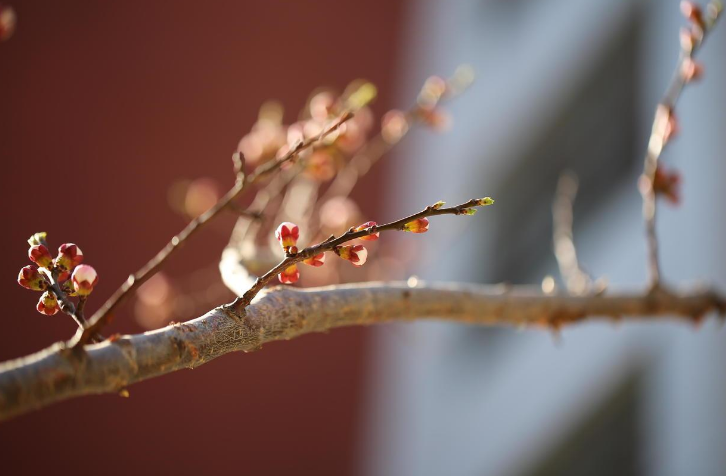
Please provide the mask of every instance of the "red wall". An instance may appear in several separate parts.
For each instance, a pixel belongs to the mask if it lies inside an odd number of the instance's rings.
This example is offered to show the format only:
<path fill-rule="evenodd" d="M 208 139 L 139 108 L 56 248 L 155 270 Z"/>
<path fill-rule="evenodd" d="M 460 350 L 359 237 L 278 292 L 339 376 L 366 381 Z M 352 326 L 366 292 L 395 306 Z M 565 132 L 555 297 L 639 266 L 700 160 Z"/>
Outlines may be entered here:
<path fill-rule="evenodd" d="M 44 317 L 34 311 L 37 294 L 21 289 L 15 282 L 18 270 L 26 264 L 27 237 L 35 231 L 48 231 L 52 243 L 77 242 L 101 276 L 89 307 L 91 311 L 184 225 L 184 221 L 167 208 L 167 189 L 175 179 L 211 176 L 227 186 L 232 184 L 230 153 L 255 119 L 259 105 L 267 98 L 281 99 L 291 113 L 302 106 L 310 90 L 323 84 L 343 88 L 349 80 L 364 76 L 380 86 L 378 113 L 390 106 L 402 0 L 335 1 L 154 1 L 94 2 L 17 0 L 13 5 L 19 18 L 15 36 L 0 45 L 0 188 L 3 231 L 0 235 L 0 293 L 3 302 L 0 360 L 18 357 L 70 336 L 75 329 L 67 316 Z M 9 474 L 52 472 L 56 474 L 346 474 L 354 471 L 362 401 L 366 335 L 362 329 L 348 329 L 267 346 L 259 353 L 230 355 L 193 371 L 183 371 L 130 387 L 131 399 L 103 396 L 71 400 L 0 425 L 0 473 Z M 189 244 L 167 269 L 172 273 L 190 272 L 217 259 L 233 221 L 231 217 Z M 108 332 L 139 332 L 126 307 Z M 364 190 L 376 181 L 373 176 L 362 184 Z M 367 210 L 377 206 L 368 195 Z"/>

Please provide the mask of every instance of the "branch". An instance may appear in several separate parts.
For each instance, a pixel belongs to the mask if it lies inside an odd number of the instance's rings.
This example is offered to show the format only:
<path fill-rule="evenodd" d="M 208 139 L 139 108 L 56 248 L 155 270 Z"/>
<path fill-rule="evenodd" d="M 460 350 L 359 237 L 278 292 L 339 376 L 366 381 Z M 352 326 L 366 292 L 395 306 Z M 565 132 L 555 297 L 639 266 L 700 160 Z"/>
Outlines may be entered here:
<path fill-rule="evenodd" d="M 138 271 L 127 279 L 92 317 L 84 328 L 79 330 L 70 342 L 73 347 L 84 345 L 110 321 L 113 311 L 134 291 L 156 273 L 163 264 L 189 239 L 217 216 L 226 208 L 251 184 L 255 183 L 261 178 L 277 170 L 285 163 L 291 160 L 304 150 L 310 147 L 338 129 L 341 125 L 353 117 L 352 113 L 346 112 L 330 126 L 326 128 L 317 135 L 296 143 L 289 152 L 279 159 L 270 161 L 259 166 L 249 175 L 245 176 L 242 171 L 243 163 L 242 156 L 235 153 L 234 162 L 237 179 L 234 186 L 210 209 L 190 222 L 179 234 L 174 236 L 160 252 Z"/>
<path fill-rule="evenodd" d="M 560 273 L 568 291 L 573 294 L 583 294 L 591 288 L 592 280 L 590 276 L 581 269 L 573 239 L 573 205 L 578 189 L 578 183 L 577 176 L 569 171 L 560 175 L 552 207 L 553 219 L 553 238 L 554 250 Z"/>
<path fill-rule="evenodd" d="M 238 312 L 251 303 L 253 298 L 277 275 L 289 267 L 304 260 L 328 251 L 334 251 L 341 245 L 356 239 L 386 231 L 402 231 L 406 225 L 419 219 L 439 215 L 473 215 L 476 211 L 476 207 L 491 205 L 495 202 L 490 197 L 479 199 L 474 199 L 454 207 L 442 208 L 445 202 L 439 202 L 426 208 L 419 212 L 414 214 L 384 225 L 375 225 L 362 229 L 351 228 L 346 232 L 338 237 L 332 236 L 317 245 L 311 246 L 295 253 L 288 252 L 281 262 L 256 280 L 254 284 L 244 294 L 229 305 L 228 309 Z"/>
<path fill-rule="evenodd" d="M 661 273 L 658 252 L 658 241 L 656 231 L 656 218 L 657 206 L 655 185 L 659 159 L 665 147 L 676 132 L 677 124 L 674 113 L 676 104 L 686 85 L 696 77 L 697 64 L 692 60 L 702 45 L 707 35 L 715 25 L 720 13 L 720 6 L 715 1 L 709 4 L 705 18 L 703 16 L 700 8 L 691 2 L 685 1 L 681 3 L 682 12 L 692 22 L 691 29 L 683 29 L 681 33 L 681 48 L 676 68 L 665 94 L 656 110 L 644 163 L 644 170 L 639 182 L 641 194 L 643 198 L 643 218 L 645 223 L 648 252 L 648 267 L 651 287 L 659 287 L 661 280 Z"/>
<path fill-rule="evenodd" d="M 714 310 L 724 313 L 726 301 L 714 292 L 700 291 L 678 294 L 662 291 L 638 294 L 618 294 L 594 296 L 547 295 L 533 287 L 517 287 L 451 284 L 421 284 L 413 288 L 401 282 L 385 283 L 379 282 L 302 290 L 278 286 L 262 294 L 238 316 L 221 306 L 194 320 L 141 334 L 124 336 L 75 350 L 61 343 L 29 356 L 0 364 L 0 420 L 7 419 L 62 400 L 88 394 L 117 393 L 130 384 L 185 368 L 194 368 L 229 352 L 258 350 L 263 344 L 344 326 L 367 325 L 393 321 L 411 321 L 421 318 L 485 325 L 540 326 L 556 327 L 598 317 L 611 318 L 655 319 L 659 316 L 679 317 L 698 322 L 707 313 Z"/>

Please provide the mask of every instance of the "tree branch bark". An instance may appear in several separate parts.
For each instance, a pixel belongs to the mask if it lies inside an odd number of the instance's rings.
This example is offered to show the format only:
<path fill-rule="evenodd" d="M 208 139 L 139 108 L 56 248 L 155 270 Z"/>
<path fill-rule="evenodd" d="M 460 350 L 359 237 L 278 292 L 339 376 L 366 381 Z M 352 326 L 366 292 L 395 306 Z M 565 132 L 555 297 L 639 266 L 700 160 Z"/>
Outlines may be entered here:
<path fill-rule="evenodd" d="M 679 317 L 698 322 L 706 313 L 715 310 L 724 313 L 726 301 L 712 291 L 673 293 L 661 290 L 639 294 L 627 293 L 584 296 L 542 294 L 537 288 L 525 286 L 491 286 L 460 284 L 420 284 L 412 288 L 405 283 L 383 283 L 379 282 L 299 290 L 286 287 L 277 287 L 262 293 L 240 315 L 221 305 L 195 320 L 140 334 L 111 338 L 101 343 L 73 349 L 60 342 L 37 353 L 0 364 L 0 420 L 8 419 L 62 400 L 83 395 L 119 392 L 130 384 L 185 368 L 197 367 L 229 352 L 257 350 L 265 343 L 344 326 L 365 325 L 394 321 L 411 321 L 422 318 L 487 325 L 542 326 L 558 328 L 562 325 L 597 317 L 614 319 L 635 318 Z"/>

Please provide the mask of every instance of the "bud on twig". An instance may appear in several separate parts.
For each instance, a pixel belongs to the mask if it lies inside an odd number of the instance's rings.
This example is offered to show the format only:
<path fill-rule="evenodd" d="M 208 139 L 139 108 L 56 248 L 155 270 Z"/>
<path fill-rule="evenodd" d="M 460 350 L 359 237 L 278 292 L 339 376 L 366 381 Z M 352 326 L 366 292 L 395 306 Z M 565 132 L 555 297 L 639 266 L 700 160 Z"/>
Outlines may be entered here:
<path fill-rule="evenodd" d="M 291 284 L 296 282 L 299 280 L 300 274 L 297 266 L 293 264 L 277 275 L 279 280 L 282 284 Z"/>
<path fill-rule="evenodd" d="M 55 260 L 55 266 L 64 271 L 71 271 L 83 261 L 83 254 L 79 247 L 72 243 L 65 243 L 59 247 L 58 253 L 59 253 Z"/>
<path fill-rule="evenodd" d="M 415 233 L 424 233 L 428 231 L 429 225 L 429 220 L 426 218 L 420 218 L 405 224 L 402 229 L 405 231 Z"/>
<path fill-rule="evenodd" d="M 39 244 L 30 247 L 28 253 L 30 260 L 35 263 L 40 267 L 48 269 L 50 268 L 53 262 L 52 256 L 46 246 Z"/>
<path fill-rule="evenodd" d="M 20 270 L 18 277 L 18 283 L 27 289 L 38 291 L 43 291 L 48 288 L 48 283 L 45 277 L 39 272 L 37 268 L 31 265 L 27 265 Z"/>
<path fill-rule="evenodd" d="M 356 232 L 361 231 L 373 227 L 377 225 L 377 223 L 373 221 L 369 221 L 353 229 Z M 363 236 L 358 239 L 366 241 L 374 241 L 379 239 L 380 232 L 376 232 L 369 235 Z"/>
<path fill-rule="evenodd" d="M 360 267 L 366 262 L 367 258 L 367 251 L 365 247 L 361 245 L 347 245 L 345 246 L 339 246 L 334 249 L 335 253 L 340 257 L 351 262 L 355 266 Z"/>
<path fill-rule="evenodd" d="M 303 263 L 311 266 L 318 267 L 319 267 L 323 265 L 325 261 L 325 252 L 318 254 L 310 258 L 303 260 Z"/>
<path fill-rule="evenodd" d="M 71 279 L 74 288 L 78 295 L 83 296 L 89 295 L 98 281 L 98 275 L 94 268 L 85 264 L 77 265 L 72 274 Z"/>
<path fill-rule="evenodd" d="M 293 223 L 289 222 L 284 222 L 280 224 L 275 233 L 275 237 L 280 243 L 284 250 L 287 251 L 291 247 L 296 245 L 299 237 L 299 230 L 298 226 Z"/>
<path fill-rule="evenodd" d="M 50 316 L 55 315 L 59 310 L 59 304 L 57 299 L 54 293 L 49 291 L 45 291 L 41 296 L 38 302 L 36 307 L 37 311 L 43 314 Z"/>

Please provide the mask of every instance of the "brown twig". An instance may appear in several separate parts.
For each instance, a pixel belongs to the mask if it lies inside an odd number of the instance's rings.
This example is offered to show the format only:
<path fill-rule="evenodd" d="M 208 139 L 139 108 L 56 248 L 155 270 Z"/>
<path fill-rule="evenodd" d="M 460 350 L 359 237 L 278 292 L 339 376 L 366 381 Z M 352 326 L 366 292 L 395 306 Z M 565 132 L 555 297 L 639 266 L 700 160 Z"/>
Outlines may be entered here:
<path fill-rule="evenodd" d="M 405 225 L 418 219 L 440 215 L 458 215 L 467 214 L 468 210 L 494 203 L 489 197 L 482 199 L 473 199 L 457 206 L 444 208 L 442 202 L 429 206 L 417 213 L 383 225 L 377 225 L 356 231 L 355 227 L 351 228 L 338 237 L 332 236 L 324 241 L 293 254 L 288 253 L 281 262 L 256 280 L 250 289 L 232 303 L 227 305 L 228 309 L 238 312 L 242 311 L 263 288 L 280 273 L 289 267 L 306 259 L 311 258 L 321 253 L 335 250 L 338 246 L 358 238 L 381 232 L 395 230 L 399 231 L 403 230 Z"/>
<path fill-rule="evenodd" d="M 580 266 L 575 245 L 573 239 L 573 204 L 578 190 L 578 181 L 576 175 L 571 172 L 565 172 L 560 177 L 558 183 L 552 208 L 553 218 L 553 242 L 555 255 L 562 279 L 568 291 L 573 294 L 583 294 L 591 288 L 592 279 Z"/>
<path fill-rule="evenodd" d="M 160 252 L 138 271 L 129 277 L 91 318 L 81 331 L 80 329 L 69 343 L 73 347 L 84 345 L 110 321 L 113 312 L 129 295 L 156 273 L 177 249 L 218 215 L 251 184 L 256 182 L 261 178 L 279 169 L 282 165 L 291 160 L 301 152 L 335 131 L 345 122 L 352 118 L 352 113 L 346 112 L 331 125 L 326 128 L 317 135 L 296 143 L 282 158 L 270 161 L 257 167 L 251 174 L 245 176 L 241 170 L 242 157 L 238 156 L 235 162 L 235 170 L 237 177 L 235 184 L 214 206 L 193 220 L 178 234 L 174 236 Z"/>
<path fill-rule="evenodd" d="M 656 217 L 657 209 L 656 192 L 654 186 L 659 159 L 673 131 L 667 132 L 668 128 L 675 127 L 673 116 L 676 104 L 685 86 L 689 83 L 689 79 L 683 74 L 684 62 L 691 61 L 702 45 L 707 35 L 713 28 L 718 18 L 718 9 L 713 2 L 708 9 L 709 14 L 700 22 L 693 21 L 690 40 L 681 46 L 680 54 L 674 74 L 664 96 L 657 107 L 647 150 L 644 160 L 644 168 L 640 183 L 640 189 L 643 199 L 643 216 L 645 224 L 648 250 L 648 263 L 649 279 L 651 288 L 657 288 L 661 282 L 661 272 L 659 260 L 658 243 L 656 228 Z"/>

